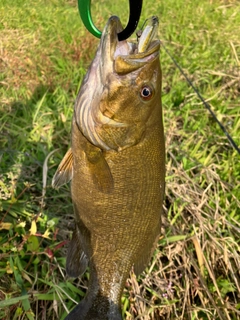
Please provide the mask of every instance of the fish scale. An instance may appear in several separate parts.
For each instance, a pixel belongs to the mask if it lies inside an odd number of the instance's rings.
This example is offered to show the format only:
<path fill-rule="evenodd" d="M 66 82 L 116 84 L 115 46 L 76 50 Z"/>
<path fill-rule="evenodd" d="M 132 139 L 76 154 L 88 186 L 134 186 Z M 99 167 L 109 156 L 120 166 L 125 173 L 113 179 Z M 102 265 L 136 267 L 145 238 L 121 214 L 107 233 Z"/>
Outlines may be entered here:
<path fill-rule="evenodd" d="M 161 72 L 159 58 L 160 41 L 156 38 L 158 21 L 156 17 L 152 17 L 142 37 L 139 53 L 131 49 L 135 44 L 129 45 L 123 41 L 119 44 L 117 35 L 122 29 L 120 21 L 117 17 L 111 17 L 105 27 L 97 53 L 80 90 L 76 103 L 72 123 L 72 132 L 71 147 L 53 178 L 53 186 L 58 187 L 71 179 L 71 192 L 75 215 L 76 229 L 69 247 L 67 258 L 67 272 L 74 276 L 81 275 L 88 262 L 90 273 L 89 287 L 86 296 L 70 313 L 66 319 L 95 320 L 121 320 L 121 296 L 129 273 L 133 266 L 136 275 L 141 273 L 147 265 L 160 234 L 165 172 L 165 155 L 161 100 Z"/>
<path fill-rule="evenodd" d="M 151 152 L 149 152 L 149 146 L 136 145 L 137 151 L 128 149 L 122 152 L 120 158 L 115 152 L 110 154 L 106 158 L 109 164 L 114 181 L 118 181 L 113 193 L 109 194 L 102 194 L 93 182 L 90 173 L 86 177 L 86 171 L 82 163 L 82 170 L 78 173 L 81 177 L 85 174 L 85 178 L 80 188 L 77 181 L 72 180 L 72 190 L 76 190 L 76 194 L 72 191 L 72 196 L 73 202 L 78 209 L 82 218 L 82 222 L 95 236 L 94 241 L 91 241 L 91 252 L 87 255 L 92 257 L 92 263 L 97 266 L 104 274 L 104 281 L 98 280 L 103 291 L 106 292 L 106 299 L 113 300 L 110 290 L 110 286 L 114 281 L 113 262 L 118 263 L 119 274 L 125 274 L 121 281 L 121 287 L 123 287 L 132 265 L 135 264 L 135 269 L 136 273 L 140 273 L 146 265 L 151 254 L 151 250 L 160 232 L 160 219 L 161 201 L 160 190 L 155 186 L 159 184 L 158 173 L 154 162 L 158 162 L 161 156 L 159 145 L 154 153 L 152 138 L 147 144 L 151 144 Z M 93 211 L 92 204 L 92 195 L 86 191 L 91 189 L 95 199 L 102 199 Z M 122 165 L 126 158 L 130 160 L 125 174 L 121 169 Z M 139 161 L 145 153 L 145 147 L 148 152 L 144 162 Z M 115 239 L 114 246 L 110 246 L 110 239 Z M 154 212 L 150 212 L 153 205 L 159 210 L 154 209 Z M 79 141 L 79 131 L 75 130 L 78 137 L 76 140 Z M 138 196 L 133 198 L 134 189 Z M 128 188 L 133 192 L 128 195 Z M 151 178 L 149 185 L 145 182 Z M 126 190 L 126 181 L 128 181 L 128 187 Z M 149 165 L 150 158 L 153 165 Z M 120 300 L 121 293 L 117 295 Z M 147 170 L 141 170 L 145 166 Z M 138 238 L 140 234 L 141 238 L 139 242 Z M 89 244 L 89 238 L 85 241 Z M 146 263 L 142 265 L 142 260 Z M 92 285 L 96 288 L 96 283 Z M 114 166 L 110 167 L 113 162 Z M 134 157 L 130 156 L 134 153 Z M 73 130 L 73 137 L 75 133 Z"/>

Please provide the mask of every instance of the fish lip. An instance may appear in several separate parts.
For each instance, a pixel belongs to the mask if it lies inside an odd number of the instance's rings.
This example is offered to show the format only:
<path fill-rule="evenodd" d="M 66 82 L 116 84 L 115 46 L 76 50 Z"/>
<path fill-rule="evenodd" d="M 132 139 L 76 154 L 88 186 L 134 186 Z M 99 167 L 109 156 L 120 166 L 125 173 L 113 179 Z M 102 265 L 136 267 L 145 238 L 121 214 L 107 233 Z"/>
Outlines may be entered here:
<path fill-rule="evenodd" d="M 118 33 L 120 33 L 123 29 L 120 19 L 116 16 L 111 16 L 108 21 L 102 33 L 101 41 L 100 43 L 101 51 L 101 55 L 104 59 L 108 58 L 106 59 L 113 61 L 114 59 L 114 55 L 117 48 L 119 42 L 118 37 Z M 120 42 L 124 44 L 128 42 L 125 40 Z"/>
<path fill-rule="evenodd" d="M 134 43 L 127 40 L 119 41 L 118 39 L 118 35 L 123 29 L 120 19 L 116 16 L 111 16 L 108 21 L 103 31 L 100 44 L 102 53 L 101 58 L 102 62 L 99 67 L 106 68 L 106 64 L 114 63 L 119 57 L 129 61 L 133 59 L 136 63 L 138 61 L 136 60 L 147 61 L 151 60 L 158 55 L 160 47 L 160 40 L 152 40 L 148 47 L 146 51 L 138 53 L 137 50 L 137 44 Z M 114 70 L 113 64 L 111 70 Z"/>

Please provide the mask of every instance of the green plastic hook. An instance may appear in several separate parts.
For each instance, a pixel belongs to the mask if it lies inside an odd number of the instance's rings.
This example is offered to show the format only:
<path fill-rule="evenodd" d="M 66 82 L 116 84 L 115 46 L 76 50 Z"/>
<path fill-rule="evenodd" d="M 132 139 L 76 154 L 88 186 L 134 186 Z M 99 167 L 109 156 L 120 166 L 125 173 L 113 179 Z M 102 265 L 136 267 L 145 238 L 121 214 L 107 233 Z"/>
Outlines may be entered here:
<path fill-rule="evenodd" d="M 95 37 L 100 38 L 102 33 L 99 29 L 96 28 L 92 20 L 90 7 L 91 3 L 91 0 L 78 0 L 78 7 L 80 15 L 81 18 L 84 24 L 88 31 L 94 35 Z"/>
<path fill-rule="evenodd" d="M 129 20 L 127 25 L 125 29 L 118 34 L 118 37 L 119 41 L 125 40 L 126 39 L 131 36 L 131 35 L 135 30 L 137 26 L 138 22 L 140 18 L 142 6 L 142 1 L 144 0 L 129 0 L 130 11 Z M 91 3 L 91 0 L 78 0 L 78 7 L 80 15 L 81 18 L 84 24 L 88 31 L 96 37 L 101 39 L 101 36 L 102 32 L 98 29 L 95 26 L 92 20 L 90 7 Z"/>

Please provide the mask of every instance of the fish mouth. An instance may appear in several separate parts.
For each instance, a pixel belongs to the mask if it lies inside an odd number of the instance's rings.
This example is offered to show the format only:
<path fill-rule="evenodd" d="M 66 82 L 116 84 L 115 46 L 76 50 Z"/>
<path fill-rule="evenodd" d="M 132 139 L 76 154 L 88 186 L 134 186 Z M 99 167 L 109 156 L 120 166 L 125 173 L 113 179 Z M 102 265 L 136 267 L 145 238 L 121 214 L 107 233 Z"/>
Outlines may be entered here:
<path fill-rule="evenodd" d="M 140 31 L 140 34 L 136 43 L 127 40 L 121 41 L 118 40 L 118 35 L 123 29 L 120 19 L 116 16 L 111 16 L 102 34 L 100 46 L 102 53 L 101 55 L 102 59 L 100 66 L 105 68 L 105 72 L 115 72 L 119 74 L 125 74 L 138 69 L 144 65 L 149 61 L 151 61 L 159 56 L 160 42 L 157 35 L 158 25 L 158 18 L 154 16 L 146 20 L 146 25 L 144 29 Z"/>

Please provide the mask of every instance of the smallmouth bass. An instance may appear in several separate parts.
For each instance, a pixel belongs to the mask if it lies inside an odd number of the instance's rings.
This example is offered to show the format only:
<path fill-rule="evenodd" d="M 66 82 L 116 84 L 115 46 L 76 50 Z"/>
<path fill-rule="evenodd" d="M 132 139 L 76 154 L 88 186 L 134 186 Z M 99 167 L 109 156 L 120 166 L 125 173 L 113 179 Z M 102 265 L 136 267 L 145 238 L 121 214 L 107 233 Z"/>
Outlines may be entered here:
<path fill-rule="evenodd" d="M 161 99 L 161 73 L 159 57 L 160 42 L 157 37 L 158 17 L 151 17 L 137 44 L 126 41 L 119 42 L 117 35 L 123 28 L 118 17 L 112 16 L 108 21 L 103 32 L 95 57 L 83 81 L 75 104 L 72 125 L 71 149 L 67 152 L 59 166 L 52 182 L 53 187 L 58 187 L 72 179 L 71 192 L 75 215 L 76 226 L 68 249 L 66 270 L 68 275 L 76 277 L 82 274 L 88 265 L 90 269 L 89 287 L 86 296 L 65 319 L 100 320 L 121 320 L 121 296 L 132 265 L 136 274 L 141 273 L 146 266 L 159 237 L 165 180 L 165 154 Z"/>

